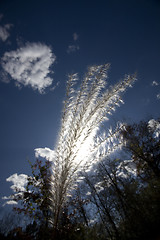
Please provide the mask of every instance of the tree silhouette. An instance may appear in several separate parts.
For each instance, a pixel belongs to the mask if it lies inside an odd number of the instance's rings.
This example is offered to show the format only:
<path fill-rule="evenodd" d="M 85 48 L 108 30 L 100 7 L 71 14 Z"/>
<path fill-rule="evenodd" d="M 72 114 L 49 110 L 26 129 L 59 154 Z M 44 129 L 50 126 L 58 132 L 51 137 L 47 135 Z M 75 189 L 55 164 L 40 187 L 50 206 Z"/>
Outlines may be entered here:
<path fill-rule="evenodd" d="M 141 121 L 141 122 L 137 124 L 127 125 L 126 126 L 121 132 L 124 139 L 124 145 L 127 150 L 131 153 L 132 157 L 132 158 L 137 166 L 137 171 L 138 169 L 139 174 L 147 176 L 147 172 L 151 177 L 151 174 L 159 178 L 160 178 L 160 126 L 160 122 L 153 119 L 152 118 L 149 122 L 145 121 Z"/>
<path fill-rule="evenodd" d="M 50 206 L 50 194 L 49 196 L 50 182 L 49 180 L 50 176 L 50 169 L 51 165 L 49 161 L 45 161 L 43 164 L 42 161 L 37 159 L 35 163 L 33 165 L 30 161 L 30 164 L 32 172 L 32 176 L 28 176 L 27 183 L 25 187 L 25 190 L 22 191 L 17 189 L 17 193 L 12 195 L 12 197 L 15 201 L 20 202 L 21 206 L 22 207 L 14 207 L 14 211 L 15 210 L 19 213 L 23 213 L 33 219 L 39 222 L 39 223 L 47 228 L 49 223 L 50 213 L 49 204 Z"/>

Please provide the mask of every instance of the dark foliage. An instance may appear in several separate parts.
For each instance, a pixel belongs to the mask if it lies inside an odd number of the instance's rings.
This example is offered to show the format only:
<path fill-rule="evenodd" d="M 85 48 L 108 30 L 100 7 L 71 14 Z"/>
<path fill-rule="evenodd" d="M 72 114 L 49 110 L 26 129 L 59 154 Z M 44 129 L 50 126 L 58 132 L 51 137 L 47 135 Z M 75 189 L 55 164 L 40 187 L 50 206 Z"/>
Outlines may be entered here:
<path fill-rule="evenodd" d="M 31 165 L 33 177 L 28 179 L 26 190 L 21 198 L 23 208 L 16 209 L 19 213 L 24 212 L 32 217 L 33 222 L 24 229 L 20 227 L 14 229 L 5 235 L 1 232 L 0 239 L 23 239 L 30 240 L 34 239 L 39 240 L 98 240 L 156 240 L 160 239 L 160 231 L 159 227 L 160 219 L 160 151 L 160 142 L 159 135 L 155 135 L 156 128 L 150 128 L 147 121 L 141 123 L 126 126 L 126 129 L 121 132 L 125 142 L 125 151 L 129 152 L 133 160 L 134 166 L 137 175 L 127 172 L 126 167 L 130 167 L 130 161 L 126 162 L 121 159 L 117 159 L 113 160 L 105 159 L 98 164 L 96 172 L 88 174 L 84 174 L 85 180 L 74 192 L 74 196 L 72 196 L 64 207 L 60 217 L 59 228 L 55 229 L 49 222 L 49 184 L 50 168 L 49 163 L 43 164 L 37 160 L 35 164 Z M 88 212 L 91 207 L 96 215 L 95 222 L 91 224 L 91 214 Z M 119 168 L 126 175 L 118 174 Z M 90 195 L 85 194 L 90 190 Z"/>

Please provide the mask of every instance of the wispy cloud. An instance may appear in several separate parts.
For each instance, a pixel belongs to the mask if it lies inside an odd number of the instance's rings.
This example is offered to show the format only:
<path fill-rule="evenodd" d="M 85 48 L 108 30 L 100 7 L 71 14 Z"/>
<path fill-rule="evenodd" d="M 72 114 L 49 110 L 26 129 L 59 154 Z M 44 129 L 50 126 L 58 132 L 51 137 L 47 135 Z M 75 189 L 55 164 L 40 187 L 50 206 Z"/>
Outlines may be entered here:
<path fill-rule="evenodd" d="M 80 49 L 79 45 L 69 45 L 67 51 L 67 53 L 71 53 L 75 52 Z"/>
<path fill-rule="evenodd" d="M 7 40 L 10 35 L 9 31 L 12 25 L 10 24 L 5 24 L 7 25 L 2 26 L 4 27 L 0 26 L 0 39 L 4 42 Z"/>
<path fill-rule="evenodd" d="M 156 81 L 153 81 L 151 85 L 154 87 L 156 86 L 160 86 L 160 83 Z M 159 92 L 156 96 L 159 101 L 160 98 L 160 94 Z"/>
<path fill-rule="evenodd" d="M 160 99 L 160 93 L 158 94 L 157 95 L 157 99 Z"/>
<path fill-rule="evenodd" d="M 51 48 L 44 44 L 38 43 L 27 43 L 26 46 L 22 47 L 15 51 L 7 52 L 4 55 L 1 60 L 2 60 L 2 66 L 5 71 L 6 72 L 16 81 L 16 85 L 19 86 L 31 86 L 34 90 L 38 90 L 41 93 L 43 93 L 46 87 L 50 86 L 52 83 L 53 79 L 47 75 L 50 73 L 49 67 L 54 63 L 54 62 L 56 58 L 54 54 L 52 52 Z"/>
<path fill-rule="evenodd" d="M 160 84 L 158 82 L 154 81 L 152 82 L 152 86 L 158 86 Z"/>
<path fill-rule="evenodd" d="M 0 26 L 0 40 L 2 40 L 4 42 L 7 40 L 10 35 L 9 31 L 10 29 L 13 25 L 11 24 L 5 24 L 4 26 Z"/>
<path fill-rule="evenodd" d="M 59 86 L 60 82 L 58 81 L 51 89 L 50 87 L 50 91 L 52 91 L 52 92 Z"/>
<path fill-rule="evenodd" d="M 2 205 L 4 207 L 6 205 L 15 205 L 18 203 L 16 201 L 12 200 L 11 196 L 7 197 L 6 196 L 1 198 L 4 200 L 8 200 Z M 10 201 L 10 199 L 11 199 L 11 200 Z"/>
<path fill-rule="evenodd" d="M 10 177 L 5 180 L 8 182 L 12 182 L 13 184 L 11 187 L 11 189 L 15 192 L 16 192 L 18 188 L 20 191 L 24 191 L 25 189 L 25 185 L 27 184 L 27 180 L 28 176 L 25 174 L 21 174 L 19 175 L 16 173 L 10 176 Z"/>
<path fill-rule="evenodd" d="M 73 36 L 73 40 L 76 41 L 78 40 L 79 36 L 77 33 L 74 33 Z"/>
<path fill-rule="evenodd" d="M 14 24 L 6 24 L 2 26 L 0 24 L 0 40 L 4 42 L 8 39 L 10 35 L 9 31 L 13 25 Z M 3 14 L 0 14 L 0 22 L 3 17 Z"/>
<path fill-rule="evenodd" d="M 67 49 L 67 52 L 68 54 L 71 53 L 78 51 L 80 48 L 78 44 L 76 44 L 72 43 L 74 44 L 70 44 Z M 77 33 L 73 33 L 73 41 L 76 42 L 78 40 L 79 36 Z"/>

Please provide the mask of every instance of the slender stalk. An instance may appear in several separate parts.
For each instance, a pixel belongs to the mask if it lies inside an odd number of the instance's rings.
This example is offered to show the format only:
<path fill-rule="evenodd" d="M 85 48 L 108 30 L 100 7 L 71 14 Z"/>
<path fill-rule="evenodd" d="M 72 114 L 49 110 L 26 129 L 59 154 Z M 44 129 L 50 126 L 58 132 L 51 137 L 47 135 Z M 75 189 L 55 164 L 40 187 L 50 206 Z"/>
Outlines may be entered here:
<path fill-rule="evenodd" d="M 96 138 L 100 131 L 102 123 L 108 120 L 108 115 L 112 114 L 112 113 L 119 104 L 123 102 L 121 96 L 124 91 L 133 84 L 136 78 L 135 76 L 125 76 L 124 80 L 118 83 L 114 86 L 106 90 L 106 84 L 107 74 L 110 64 L 105 64 L 103 65 L 90 67 L 87 74 L 83 78 L 80 88 L 75 91 L 75 85 L 78 79 L 77 74 L 70 75 L 67 83 L 66 92 L 66 98 L 64 102 L 64 107 L 62 113 L 61 127 L 59 133 L 59 135 L 55 149 L 55 155 L 53 160 L 51 182 L 51 207 L 53 215 L 53 224 L 57 229 L 63 207 L 67 199 L 67 197 L 75 187 L 79 176 L 79 172 L 86 166 L 90 166 L 94 163 L 93 159 L 99 162 L 100 158 L 94 157 L 102 146 L 108 141 L 109 142 L 117 134 L 114 133 L 104 137 L 99 143 L 96 143 Z M 116 145 L 114 145 L 113 150 Z"/>

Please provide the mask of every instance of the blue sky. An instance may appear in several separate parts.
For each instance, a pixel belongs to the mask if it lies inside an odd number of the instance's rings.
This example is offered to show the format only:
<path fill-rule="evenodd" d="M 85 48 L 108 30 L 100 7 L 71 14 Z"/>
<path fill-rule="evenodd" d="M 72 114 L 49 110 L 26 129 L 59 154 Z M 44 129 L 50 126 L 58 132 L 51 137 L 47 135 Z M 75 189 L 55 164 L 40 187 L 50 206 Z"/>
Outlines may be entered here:
<path fill-rule="evenodd" d="M 16 0 L 0 0 L 0 128 L 1 138 L 0 142 L 1 162 L 1 173 L 0 177 L 1 189 L 0 197 L 8 195 L 10 185 L 5 179 L 14 173 L 23 173 L 28 174 L 30 171 L 27 159 L 34 160 L 34 148 L 47 147 L 53 149 L 60 124 L 61 110 L 65 92 L 65 85 L 68 74 L 78 72 L 80 77 L 86 72 L 88 66 L 96 64 L 111 63 L 111 68 L 109 72 L 109 84 L 113 84 L 123 78 L 125 73 L 130 74 L 137 72 L 138 80 L 133 87 L 126 92 L 124 98 L 125 104 L 121 106 L 111 118 L 113 121 L 125 119 L 129 121 L 139 121 L 149 117 L 159 118 L 160 89 L 160 2 L 155 0 L 134 0 L 76 1 L 30 0 L 26 1 Z"/>

